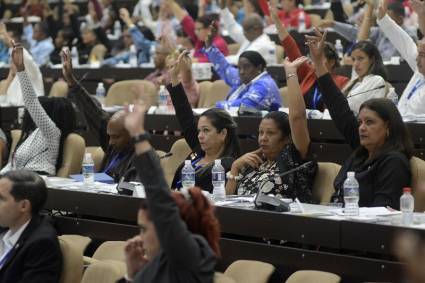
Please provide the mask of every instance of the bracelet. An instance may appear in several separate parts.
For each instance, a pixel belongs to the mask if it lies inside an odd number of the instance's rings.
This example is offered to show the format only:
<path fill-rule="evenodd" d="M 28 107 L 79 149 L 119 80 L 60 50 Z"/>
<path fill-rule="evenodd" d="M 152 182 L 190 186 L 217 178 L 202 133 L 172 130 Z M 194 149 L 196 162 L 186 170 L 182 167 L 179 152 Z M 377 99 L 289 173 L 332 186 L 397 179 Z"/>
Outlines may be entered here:
<path fill-rule="evenodd" d="M 289 74 L 286 76 L 286 80 L 287 80 L 293 77 L 296 77 L 298 75 L 295 73 L 291 73 L 293 74 Z"/>
<path fill-rule="evenodd" d="M 242 179 L 242 175 L 240 174 L 236 176 L 235 176 L 232 174 L 231 173 L 229 170 L 226 174 L 226 178 L 230 180 L 233 180 L 238 181 Z"/>
<path fill-rule="evenodd" d="M 151 139 L 150 138 L 150 134 L 148 132 L 144 132 L 144 133 L 138 135 L 131 138 L 131 139 L 134 145 L 135 144 Z"/>

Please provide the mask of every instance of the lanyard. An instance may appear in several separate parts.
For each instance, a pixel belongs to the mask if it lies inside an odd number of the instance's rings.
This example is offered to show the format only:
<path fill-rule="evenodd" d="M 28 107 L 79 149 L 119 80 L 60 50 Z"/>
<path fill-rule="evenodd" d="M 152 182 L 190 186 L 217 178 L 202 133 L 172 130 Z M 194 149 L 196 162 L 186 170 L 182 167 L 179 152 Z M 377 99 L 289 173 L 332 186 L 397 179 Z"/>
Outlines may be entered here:
<path fill-rule="evenodd" d="M 313 99 L 313 109 L 317 109 L 318 111 L 318 105 L 322 96 L 321 92 L 319 90 L 317 85 L 314 90 Z"/>
<path fill-rule="evenodd" d="M 108 164 L 104 170 L 104 173 L 108 173 L 107 172 L 115 167 L 117 163 L 121 161 L 122 160 L 124 156 L 120 156 L 120 153 L 117 153 L 114 157 Z"/>
<path fill-rule="evenodd" d="M 419 88 L 425 84 L 425 80 L 421 79 L 419 79 L 415 84 L 411 90 L 410 91 L 407 97 L 408 100 L 412 97 Z"/>

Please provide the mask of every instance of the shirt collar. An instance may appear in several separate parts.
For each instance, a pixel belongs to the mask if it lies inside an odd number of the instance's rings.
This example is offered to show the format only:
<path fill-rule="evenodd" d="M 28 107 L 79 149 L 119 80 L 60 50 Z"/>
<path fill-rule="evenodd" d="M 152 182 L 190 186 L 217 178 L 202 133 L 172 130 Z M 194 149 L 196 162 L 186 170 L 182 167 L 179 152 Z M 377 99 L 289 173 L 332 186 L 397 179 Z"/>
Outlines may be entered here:
<path fill-rule="evenodd" d="M 21 226 L 16 232 L 12 233 L 10 229 L 4 234 L 3 239 L 4 244 L 10 248 L 14 247 L 15 245 L 18 241 L 23 232 L 28 225 L 30 221 L 29 219 L 28 221 Z"/>

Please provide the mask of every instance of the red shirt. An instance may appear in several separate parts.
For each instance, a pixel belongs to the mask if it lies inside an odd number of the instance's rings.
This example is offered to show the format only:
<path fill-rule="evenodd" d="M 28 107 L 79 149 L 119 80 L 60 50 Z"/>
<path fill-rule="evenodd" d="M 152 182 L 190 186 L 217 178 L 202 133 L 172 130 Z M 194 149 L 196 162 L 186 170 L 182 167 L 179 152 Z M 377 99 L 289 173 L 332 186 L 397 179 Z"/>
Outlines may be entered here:
<path fill-rule="evenodd" d="M 307 29 L 311 27 L 311 20 L 309 15 L 302 9 L 297 8 L 288 13 L 288 12 L 283 11 L 283 10 L 278 13 L 278 15 L 285 27 L 287 27 L 298 28 L 299 24 L 299 18 L 301 13 L 304 13 L 306 27 Z"/>

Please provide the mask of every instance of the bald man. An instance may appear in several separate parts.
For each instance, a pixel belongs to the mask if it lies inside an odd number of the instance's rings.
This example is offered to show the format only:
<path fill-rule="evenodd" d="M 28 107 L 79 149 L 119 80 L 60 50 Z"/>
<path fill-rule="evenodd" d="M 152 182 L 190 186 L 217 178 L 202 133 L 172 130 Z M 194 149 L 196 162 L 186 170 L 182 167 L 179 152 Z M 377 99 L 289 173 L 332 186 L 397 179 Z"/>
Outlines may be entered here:
<path fill-rule="evenodd" d="M 237 23 L 228 7 L 221 9 L 221 20 L 225 28 L 229 33 L 229 35 L 235 42 L 240 44 L 240 47 L 236 55 L 227 56 L 226 59 L 232 64 L 237 65 L 239 57 L 244 51 L 256 51 L 260 53 L 266 61 L 267 65 L 277 63 L 276 46 L 274 42 L 270 40 L 269 36 L 263 32 L 264 27 L 262 18 L 257 14 L 249 14 L 244 20 L 242 26 Z"/>

